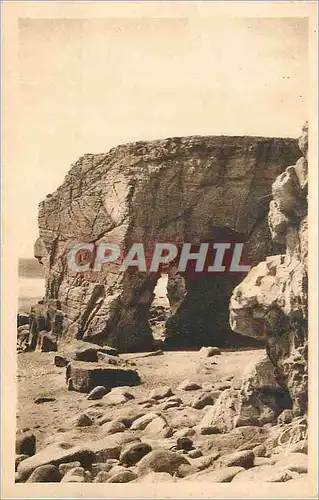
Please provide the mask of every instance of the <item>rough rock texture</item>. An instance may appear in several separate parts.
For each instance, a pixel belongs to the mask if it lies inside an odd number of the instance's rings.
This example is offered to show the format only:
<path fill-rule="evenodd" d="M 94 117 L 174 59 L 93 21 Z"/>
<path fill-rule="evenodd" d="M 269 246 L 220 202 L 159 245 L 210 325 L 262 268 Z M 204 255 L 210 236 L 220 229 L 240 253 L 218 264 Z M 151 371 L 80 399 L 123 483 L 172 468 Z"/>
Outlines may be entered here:
<path fill-rule="evenodd" d="M 125 253 L 135 243 L 143 243 L 151 253 L 156 242 L 190 242 L 196 245 L 202 242 L 224 241 L 247 242 L 247 261 L 257 263 L 274 251 L 266 222 L 271 184 L 285 166 L 296 161 L 298 154 L 296 141 L 292 139 L 249 137 L 205 137 L 195 136 L 129 144 L 111 149 L 107 154 L 85 155 L 74 164 L 60 187 L 39 205 L 39 238 L 35 245 L 35 256 L 45 265 L 46 285 L 46 302 L 64 312 L 63 332 L 67 335 L 115 347 L 123 351 L 145 348 L 152 340 L 148 317 L 154 288 L 160 274 L 139 273 L 134 267 L 120 273 L 118 264 L 104 265 L 100 271 L 93 271 L 92 264 L 86 273 L 77 273 L 70 270 L 67 264 L 67 254 L 74 245 L 83 242 L 98 244 L 102 242 L 119 244 Z M 166 337 L 203 344 L 208 338 L 218 346 L 227 341 L 228 310 L 226 306 L 231 292 L 244 276 L 237 274 L 216 274 L 196 279 L 186 271 L 184 277 L 185 293 L 169 285 L 172 313 L 166 325 Z M 87 255 L 81 254 L 82 263 L 89 260 Z"/>
<path fill-rule="evenodd" d="M 307 256 L 308 252 L 307 229 L 307 161 L 308 129 L 306 125 L 299 143 L 304 156 L 278 176 L 272 186 L 273 199 L 270 204 L 269 223 L 273 240 L 285 244 L 286 253 L 269 257 L 251 270 L 243 281 L 233 292 L 230 305 L 230 321 L 232 329 L 241 334 L 266 341 L 268 356 L 275 368 L 277 382 L 289 392 L 293 405 L 293 416 L 303 415 L 307 408 L 308 377 L 307 372 L 307 347 L 308 343 L 307 314 L 308 299 L 307 292 L 308 273 Z"/>

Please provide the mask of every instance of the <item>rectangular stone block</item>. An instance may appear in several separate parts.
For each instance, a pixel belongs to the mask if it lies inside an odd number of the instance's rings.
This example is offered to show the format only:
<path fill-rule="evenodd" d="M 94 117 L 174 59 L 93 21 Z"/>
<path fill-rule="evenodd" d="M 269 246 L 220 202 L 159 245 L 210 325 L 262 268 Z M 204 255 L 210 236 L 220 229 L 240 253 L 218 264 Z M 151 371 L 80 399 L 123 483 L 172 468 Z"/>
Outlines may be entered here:
<path fill-rule="evenodd" d="M 90 392 L 95 386 L 103 386 L 110 389 L 119 386 L 132 386 L 137 385 L 141 382 L 138 373 L 134 370 L 112 365 L 105 365 L 105 363 L 95 363 L 76 361 L 71 361 L 66 368 L 66 379 L 70 390 L 86 393 Z"/>

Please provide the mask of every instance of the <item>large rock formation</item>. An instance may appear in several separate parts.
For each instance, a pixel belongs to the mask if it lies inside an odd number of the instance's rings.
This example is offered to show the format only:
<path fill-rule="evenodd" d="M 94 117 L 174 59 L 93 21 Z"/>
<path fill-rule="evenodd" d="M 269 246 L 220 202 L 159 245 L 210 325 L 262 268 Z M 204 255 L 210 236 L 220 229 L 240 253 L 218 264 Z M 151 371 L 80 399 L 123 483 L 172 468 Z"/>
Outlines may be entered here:
<path fill-rule="evenodd" d="M 307 166 L 308 128 L 306 124 L 299 142 L 303 155 L 293 166 L 289 166 L 275 181 L 272 186 L 273 199 L 270 204 L 269 217 L 269 225 L 273 240 L 285 246 L 285 253 L 269 257 L 251 270 L 243 281 L 234 291 L 231 298 L 230 321 L 233 330 L 243 335 L 265 340 L 269 358 L 275 368 L 276 378 L 280 385 L 288 390 L 293 404 L 293 410 L 295 417 L 304 414 L 307 407 L 307 346 L 308 342 L 307 311 L 307 291 L 308 273 L 307 256 L 308 252 L 307 229 Z"/>
<path fill-rule="evenodd" d="M 35 245 L 35 256 L 45 265 L 46 279 L 46 304 L 52 304 L 54 299 L 67 317 L 64 328 L 68 335 L 110 345 L 124 351 L 138 349 L 150 342 L 152 337 L 148 319 L 149 308 L 154 297 L 153 291 L 160 274 L 138 272 L 134 267 L 120 273 L 118 265 L 106 265 L 98 272 L 74 273 L 67 266 L 67 253 L 76 243 L 89 242 L 97 245 L 102 242 L 119 244 L 125 252 L 135 243 L 143 243 L 149 250 L 158 242 L 189 242 L 196 244 L 217 240 L 246 242 L 247 258 L 252 264 L 259 262 L 274 251 L 267 223 L 267 217 L 272 182 L 284 169 L 286 165 L 295 162 L 298 157 L 297 141 L 290 139 L 247 137 L 199 137 L 195 136 L 129 144 L 116 147 L 105 154 L 83 156 L 72 167 L 61 186 L 39 204 L 39 238 Z M 227 338 L 228 302 L 232 290 L 244 276 L 237 274 L 212 275 L 196 279 L 186 273 L 183 277 L 186 292 L 173 307 L 173 314 L 167 324 L 167 335 L 200 342 L 211 341 L 220 344 Z"/>

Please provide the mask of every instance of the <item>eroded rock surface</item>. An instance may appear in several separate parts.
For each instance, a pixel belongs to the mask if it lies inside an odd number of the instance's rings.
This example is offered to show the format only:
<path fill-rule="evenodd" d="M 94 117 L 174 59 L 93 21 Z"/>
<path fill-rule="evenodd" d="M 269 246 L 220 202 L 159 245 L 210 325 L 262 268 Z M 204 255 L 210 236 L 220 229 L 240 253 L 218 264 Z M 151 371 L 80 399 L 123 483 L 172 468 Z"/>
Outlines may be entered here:
<path fill-rule="evenodd" d="M 65 335 L 115 347 L 123 351 L 145 348 L 152 340 L 148 316 L 158 275 L 138 272 L 134 267 L 121 273 L 117 264 L 103 266 L 99 272 L 90 270 L 83 274 L 71 271 L 67 264 L 67 253 L 76 244 L 86 242 L 96 245 L 102 242 L 119 244 L 125 253 L 133 243 L 142 243 L 152 251 L 155 242 L 190 242 L 195 244 L 219 240 L 226 234 L 234 241 L 247 242 L 247 257 L 252 264 L 263 260 L 272 250 L 272 243 L 266 222 L 271 182 L 299 157 L 296 140 L 252 137 L 205 137 L 195 136 L 129 144 L 111 149 L 107 154 L 85 155 L 74 164 L 60 187 L 39 205 L 39 238 L 35 245 L 35 256 L 45 265 L 46 285 L 46 302 L 58 301 L 56 307 L 64 313 L 62 329 Z M 217 345 L 225 342 L 228 319 L 227 303 L 232 290 L 243 277 L 238 275 L 216 276 L 198 280 L 184 276 L 184 285 L 171 275 L 182 292 L 169 285 L 172 315 L 167 324 L 167 337 L 177 336 L 201 344 L 208 338 Z M 62 327 L 55 324 L 57 331 Z"/>
<path fill-rule="evenodd" d="M 308 266 L 307 262 L 308 246 L 307 213 L 307 164 L 308 128 L 306 124 L 299 142 L 303 155 L 296 164 L 287 168 L 275 181 L 272 186 L 273 199 L 270 204 L 269 225 L 273 240 L 285 245 L 285 253 L 269 257 L 251 270 L 243 281 L 233 292 L 230 305 L 230 321 L 232 329 L 241 334 L 266 341 L 268 357 L 275 369 L 277 382 L 288 391 L 292 401 L 294 417 L 303 415 L 307 409 L 308 378 L 307 361 L 308 331 L 307 321 L 308 297 L 307 289 L 308 279 Z"/>

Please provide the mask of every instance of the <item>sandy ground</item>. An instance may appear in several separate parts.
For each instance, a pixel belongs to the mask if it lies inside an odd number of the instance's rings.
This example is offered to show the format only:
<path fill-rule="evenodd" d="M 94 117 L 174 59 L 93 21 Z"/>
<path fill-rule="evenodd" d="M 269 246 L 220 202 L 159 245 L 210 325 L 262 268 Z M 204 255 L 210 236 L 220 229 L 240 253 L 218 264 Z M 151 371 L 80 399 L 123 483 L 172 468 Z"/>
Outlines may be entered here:
<path fill-rule="evenodd" d="M 87 400 L 87 395 L 67 390 L 65 378 L 65 368 L 59 368 L 54 365 L 54 353 L 44 353 L 35 352 L 19 354 L 18 359 L 18 397 L 17 428 L 30 428 L 36 435 L 39 450 L 52 435 L 69 430 L 67 423 L 69 419 L 93 406 L 103 407 L 103 399 L 99 402 Z M 160 356 L 139 359 L 135 359 L 136 368 L 142 380 L 142 385 L 130 389 L 136 400 L 140 398 L 147 398 L 151 389 L 160 385 L 169 385 L 175 394 L 182 396 L 183 401 L 187 403 L 187 398 L 194 398 L 194 392 L 176 391 L 176 386 L 186 378 L 196 382 L 213 384 L 217 382 L 224 381 L 231 376 L 240 377 L 248 365 L 259 359 L 263 352 L 262 350 L 247 350 L 245 351 L 222 352 L 222 355 L 211 358 L 201 358 L 197 351 L 177 352 L 165 352 Z M 40 405 L 34 402 L 35 398 L 42 395 L 56 398 L 54 402 L 47 402 Z M 82 429 L 89 436 L 95 436 L 99 431 L 98 427 L 93 426 Z M 202 369 L 204 362 L 208 367 L 206 373 L 198 373 Z M 121 408 L 133 404 L 134 400 L 123 404 Z M 135 355 L 126 354 L 123 358 L 132 359 Z M 115 410 L 110 409 L 111 414 Z"/>
<path fill-rule="evenodd" d="M 110 411 L 111 417 L 114 409 L 103 408 L 103 399 L 99 402 L 87 400 L 87 395 L 72 391 L 68 391 L 65 378 L 65 368 L 59 368 L 54 365 L 55 353 L 46 353 L 32 352 L 18 354 L 18 392 L 17 415 L 17 429 L 29 428 L 36 434 L 38 451 L 54 435 L 69 431 L 68 421 L 78 414 L 96 406 L 105 412 Z M 136 401 L 124 403 L 121 408 L 130 406 L 140 399 L 147 399 L 151 389 L 160 385 L 168 385 L 186 403 L 194 396 L 194 392 L 176 391 L 178 384 L 186 379 L 190 379 L 200 384 L 207 383 L 214 385 L 231 377 L 240 378 L 247 366 L 261 357 L 263 350 L 222 351 L 222 355 L 211 358 L 201 358 L 196 350 L 186 351 L 164 352 L 164 355 L 149 358 L 133 359 L 143 384 L 131 389 Z M 42 298 L 41 294 L 44 287 L 44 280 L 23 278 L 20 283 L 19 309 L 28 311 L 31 304 L 35 303 L 35 297 Z M 166 292 L 167 277 L 163 276 L 159 281 L 155 289 L 154 305 L 168 307 Z M 80 432 L 96 438 L 100 430 L 99 426 L 94 426 L 82 428 Z M 54 397 L 55 401 L 37 404 L 33 401 L 40 396 Z M 163 326 L 159 323 L 153 326 L 154 337 L 159 334 Z M 135 358 L 137 354 L 127 354 L 120 357 L 127 359 Z M 122 411 L 119 407 L 116 411 Z M 207 368 L 203 370 L 205 364 Z"/>

